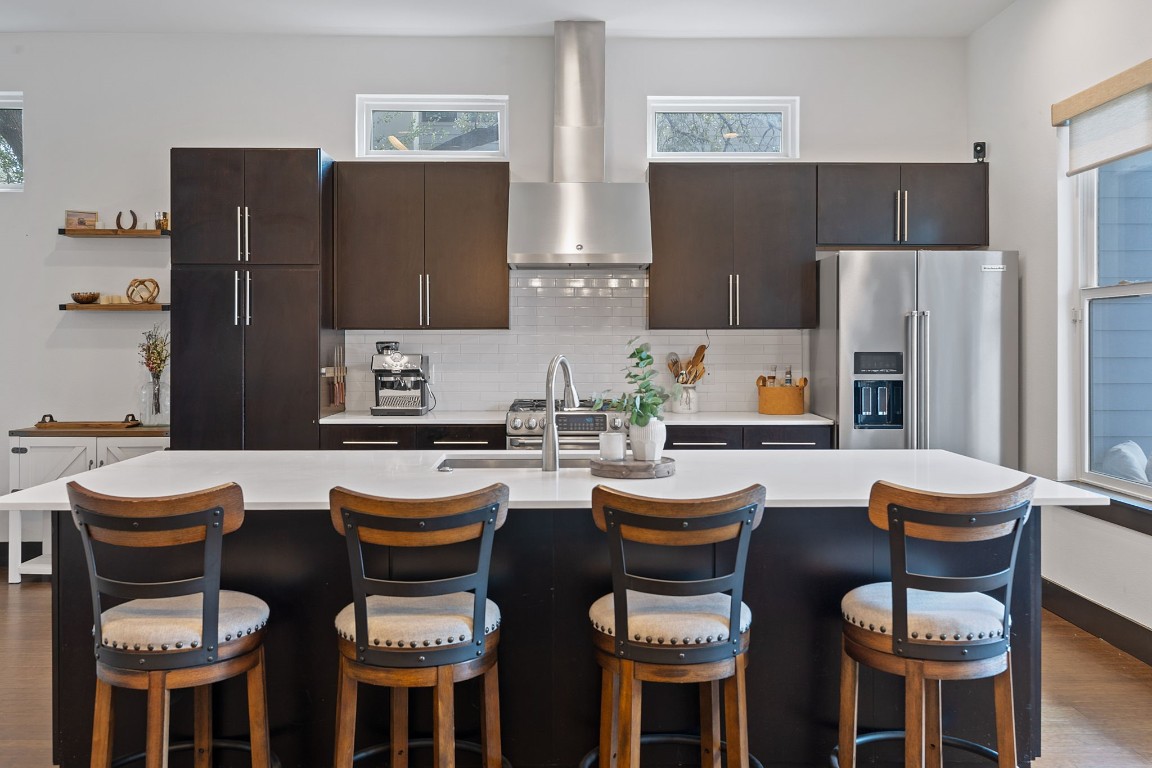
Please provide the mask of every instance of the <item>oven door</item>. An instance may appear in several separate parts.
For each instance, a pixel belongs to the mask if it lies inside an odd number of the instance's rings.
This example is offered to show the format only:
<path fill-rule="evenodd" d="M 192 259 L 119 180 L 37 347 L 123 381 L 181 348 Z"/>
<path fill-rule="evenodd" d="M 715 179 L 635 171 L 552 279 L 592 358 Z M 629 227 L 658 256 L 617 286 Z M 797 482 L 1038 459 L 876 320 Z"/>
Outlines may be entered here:
<path fill-rule="evenodd" d="M 558 439 L 560 450 L 599 450 L 599 435 L 588 435 L 566 436 L 561 435 Z M 542 436 L 508 436 L 507 441 L 507 450 L 528 450 L 541 451 L 543 442 Z"/>

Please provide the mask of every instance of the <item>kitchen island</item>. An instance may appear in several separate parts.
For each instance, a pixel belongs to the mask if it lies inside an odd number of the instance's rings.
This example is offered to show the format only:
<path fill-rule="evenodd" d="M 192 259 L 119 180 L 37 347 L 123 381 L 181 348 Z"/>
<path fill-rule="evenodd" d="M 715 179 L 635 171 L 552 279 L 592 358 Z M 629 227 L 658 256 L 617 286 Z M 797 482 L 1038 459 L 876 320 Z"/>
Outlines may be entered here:
<path fill-rule="evenodd" d="M 710 496 L 760 482 L 769 490 L 764 522 L 752 538 L 745 595 L 755 617 L 748 682 L 751 751 L 767 766 L 823 765 L 836 737 L 841 595 L 856 585 L 888 577 L 887 539 L 868 522 L 865 507 L 870 486 L 877 478 L 938 492 L 981 492 L 1013 486 L 1026 475 L 945 451 L 886 451 L 668 452 L 678 462 L 676 475 L 658 480 L 608 480 L 591 476 L 587 469 L 458 469 L 449 473 L 436 471 L 444 451 L 286 452 L 158 452 L 70 478 L 98 492 L 125 495 L 163 495 L 234 481 L 242 485 L 249 513 L 243 527 L 225 541 L 223 585 L 261 595 L 272 607 L 267 641 L 269 706 L 273 747 L 285 765 L 311 768 L 330 764 L 337 670 L 333 617 L 351 597 L 344 542 L 332 528 L 327 514 L 328 490 L 336 485 L 378 495 L 428 497 L 459 493 L 499 481 L 509 485 L 511 514 L 495 540 L 490 595 L 503 609 L 500 668 L 504 752 L 516 767 L 575 765 L 596 743 L 599 675 L 591 650 L 587 606 L 610 589 L 608 550 L 588 511 L 591 490 L 597 483 L 653 497 Z M 52 525 L 57 567 L 53 576 L 54 758 L 61 768 L 86 766 L 94 684 L 90 601 L 78 534 L 66 514 L 56 514 Z M 1096 494 L 1040 479 L 1021 549 L 1013 601 L 1013 655 L 1020 762 L 1025 766 L 1039 753 L 1040 659 L 1040 533 L 1043 505 L 1107 503 Z M 944 686 L 945 731 L 988 743 L 992 740 L 991 687 L 977 682 Z M 862 729 L 900 726 L 901 681 L 864 673 L 860 693 Z M 646 730 L 693 731 L 695 692 L 673 688 L 647 699 Z M 135 751 L 141 743 L 143 698 L 118 691 L 117 752 Z M 243 690 L 224 683 L 215 696 L 218 735 L 241 736 L 246 732 Z M 67 509 L 63 480 L 0 497 L 0 509 Z M 358 746 L 386 740 L 386 691 L 363 690 Z M 478 731 L 477 692 L 463 685 L 456 701 L 460 731 Z M 191 696 L 173 695 L 173 733 L 189 730 Z M 390 561 L 395 572 L 425 570 L 418 553 L 395 552 Z M 412 708 L 414 729 L 430 730 L 429 700 L 416 695 Z M 685 755 L 652 749 L 654 762 L 675 762 Z M 686 572 L 707 572 L 712 560 L 682 563 Z"/>

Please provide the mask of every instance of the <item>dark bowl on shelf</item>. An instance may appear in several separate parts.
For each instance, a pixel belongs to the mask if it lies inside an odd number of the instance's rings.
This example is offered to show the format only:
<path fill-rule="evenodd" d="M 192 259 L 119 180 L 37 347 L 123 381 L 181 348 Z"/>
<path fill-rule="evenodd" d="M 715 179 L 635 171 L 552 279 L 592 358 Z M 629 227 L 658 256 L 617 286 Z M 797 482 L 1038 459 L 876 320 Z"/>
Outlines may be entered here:
<path fill-rule="evenodd" d="M 73 301 L 79 304 L 91 304 L 96 302 L 100 297 L 100 292 L 75 292 L 70 294 Z"/>

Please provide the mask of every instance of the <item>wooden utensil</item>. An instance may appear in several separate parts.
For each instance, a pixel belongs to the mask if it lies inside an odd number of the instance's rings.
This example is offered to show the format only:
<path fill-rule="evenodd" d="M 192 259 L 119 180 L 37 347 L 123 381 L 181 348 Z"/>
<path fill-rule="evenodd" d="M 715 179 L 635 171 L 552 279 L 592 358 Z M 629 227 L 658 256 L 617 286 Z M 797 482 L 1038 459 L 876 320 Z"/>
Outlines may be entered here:
<path fill-rule="evenodd" d="M 707 345 L 700 345 L 696 350 L 694 355 L 689 365 L 698 366 L 703 362 Z"/>

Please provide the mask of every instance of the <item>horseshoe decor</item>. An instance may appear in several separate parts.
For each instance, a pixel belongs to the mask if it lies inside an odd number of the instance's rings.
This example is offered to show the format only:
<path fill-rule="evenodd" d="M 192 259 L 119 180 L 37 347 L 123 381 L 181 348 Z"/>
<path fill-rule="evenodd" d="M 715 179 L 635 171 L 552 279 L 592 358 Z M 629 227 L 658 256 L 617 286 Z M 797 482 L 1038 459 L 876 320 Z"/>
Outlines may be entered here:
<path fill-rule="evenodd" d="M 135 230 L 138 223 L 138 218 L 136 213 L 132 210 L 129 211 L 131 218 L 131 226 L 125 228 L 122 224 L 121 217 L 122 219 L 123 212 L 118 212 L 116 219 L 116 225 L 117 229 L 122 229 Z"/>

